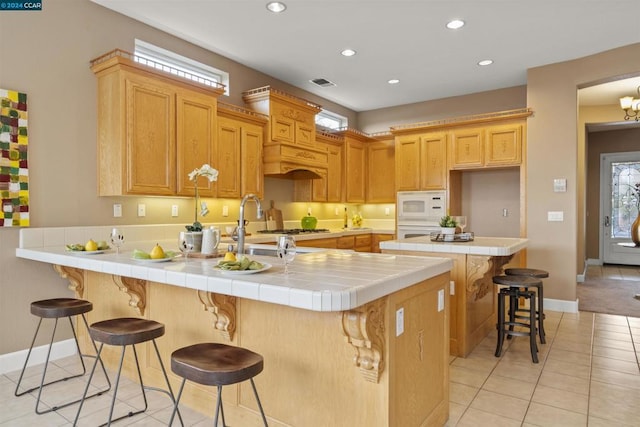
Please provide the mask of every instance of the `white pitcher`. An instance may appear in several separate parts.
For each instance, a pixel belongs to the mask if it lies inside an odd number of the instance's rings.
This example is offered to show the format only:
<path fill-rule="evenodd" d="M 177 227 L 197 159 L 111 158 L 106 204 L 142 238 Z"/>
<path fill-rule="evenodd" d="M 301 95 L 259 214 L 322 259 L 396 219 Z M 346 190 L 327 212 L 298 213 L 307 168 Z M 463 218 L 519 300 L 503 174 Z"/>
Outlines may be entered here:
<path fill-rule="evenodd" d="M 221 236 L 219 227 L 212 226 L 207 229 L 203 229 L 203 234 L 201 254 L 212 254 L 216 251 L 219 244 Z"/>

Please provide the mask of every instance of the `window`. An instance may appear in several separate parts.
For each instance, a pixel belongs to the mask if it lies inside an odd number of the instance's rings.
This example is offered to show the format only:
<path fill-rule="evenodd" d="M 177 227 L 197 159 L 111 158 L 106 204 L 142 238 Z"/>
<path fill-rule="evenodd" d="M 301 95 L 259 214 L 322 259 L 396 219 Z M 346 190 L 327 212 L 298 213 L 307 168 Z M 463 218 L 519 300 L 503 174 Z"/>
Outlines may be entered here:
<path fill-rule="evenodd" d="M 225 85 L 225 95 L 229 95 L 229 74 L 210 66 L 180 55 L 174 52 L 158 47 L 146 42 L 136 39 L 135 42 L 135 51 L 136 61 L 141 63 L 181 77 L 193 80 L 206 85 L 211 85 L 211 81 Z"/>
<path fill-rule="evenodd" d="M 348 120 L 347 118 L 336 113 L 331 112 L 327 110 L 323 109 L 320 113 L 317 114 L 315 119 L 316 125 L 320 126 L 327 129 L 334 130 L 343 129 L 348 127 Z"/>

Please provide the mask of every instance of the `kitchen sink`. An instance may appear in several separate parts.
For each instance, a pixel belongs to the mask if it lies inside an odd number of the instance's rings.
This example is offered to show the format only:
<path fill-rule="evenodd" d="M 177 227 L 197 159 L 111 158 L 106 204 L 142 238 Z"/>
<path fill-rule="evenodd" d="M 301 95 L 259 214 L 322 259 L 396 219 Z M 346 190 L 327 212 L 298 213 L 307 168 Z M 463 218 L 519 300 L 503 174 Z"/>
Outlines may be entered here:
<path fill-rule="evenodd" d="M 245 247 L 245 251 L 246 255 L 251 255 L 266 256 L 277 257 L 276 247 L 270 248 Z"/>
<path fill-rule="evenodd" d="M 259 244 L 254 244 L 250 245 L 245 245 L 245 254 L 248 256 L 262 256 L 277 257 L 277 249 L 275 245 Z M 298 254 L 314 252 L 322 252 L 328 250 L 325 248 L 301 247 L 299 246 L 295 249 Z"/>

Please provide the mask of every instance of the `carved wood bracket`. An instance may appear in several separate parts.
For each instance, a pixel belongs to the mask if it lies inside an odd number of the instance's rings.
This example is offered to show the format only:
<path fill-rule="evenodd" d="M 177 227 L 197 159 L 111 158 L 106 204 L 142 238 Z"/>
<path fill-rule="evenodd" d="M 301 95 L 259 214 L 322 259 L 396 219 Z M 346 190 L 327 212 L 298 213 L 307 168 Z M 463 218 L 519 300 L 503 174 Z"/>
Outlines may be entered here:
<path fill-rule="evenodd" d="M 130 306 L 138 310 L 139 314 L 143 317 L 146 306 L 146 291 L 147 281 L 145 280 L 113 275 L 113 282 L 118 286 L 119 290 L 126 293 L 130 296 L 129 305 Z"/>
<path fill-rule="evenodd" d="M 353 359 L 354 363 L 359 369 L 365 380 L 372 382 L 377 383 L 384 368 L 384 358 L 385 342 L 384 337 L 385 329 L 384 320 L 387 298 L 382 298 L 353 310 L 343 312 L 342 319 L 343 332 L 346 336 L 346 341 L 352 345 L 356 351 Z"/>
<path fill-rule="evenodd" d="M 84 292 L 84 270 L 72 267 L 57 265 L 53 264 L 53 268 L 63 279 L 67 279 L 69 282 L 68 288 L 76 293 L 79 298 L 83 298 Z"/>
<path fill-rule="evenodd" d="M 200 301 L 203 305 L 203 309 L 213 314 L 214 318 L 213 326 L 229 341 L 232 341 L 236 328 L 236 297 L 197 290 L 197 294 Z"/>
<path fill-rule="evenodd" d="M 485 256 L 467 255 L 467 292 L 468 300 L 478 301 L 492 291 L 493 287 L 493 276 L 502 274 L 502 267 L 512 259 L 514 255 L 506 256 Z"/>

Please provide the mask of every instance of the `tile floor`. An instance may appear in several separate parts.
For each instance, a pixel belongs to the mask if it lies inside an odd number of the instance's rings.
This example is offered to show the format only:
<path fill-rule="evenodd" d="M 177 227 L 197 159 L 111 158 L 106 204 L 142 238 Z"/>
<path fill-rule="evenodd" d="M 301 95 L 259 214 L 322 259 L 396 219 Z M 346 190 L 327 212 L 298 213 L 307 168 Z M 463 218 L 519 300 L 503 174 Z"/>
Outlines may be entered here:
<path fill-rule="evenodd" d="M 606 265 L 589 265 L 587 268 L 586 277 L 590 279 L 602 278 L 603 279 L 625 280 L 634 281 L 640 281 L 640 266 L 634 266 L 614 265 L 608 264 Z"/>
<path fill-rule="evenodd" d="M 638 362 L 640 355 L 640 319 L 627 317 L 588 313 L 569 314 L 547 311 L 545 325 L 548 343 L 540 346 L 540 364 L 531 363 L 527 338 L 521 336 L 505 342 L 502 358 L 494 358 L 495 332 L 486 338 L 467 358 L 450 358 L 450 418 L 446 426 L 587 426 L 592 427 L 617 426 L 638 426 L 640 417 L 640 372 Z M 19 371 L 0 375 L 0 426 L 70 426 L 78 409 L 75 405 L 44 415 L 34 415 L 35 393 L 16 398 L 13 394 Z M 170 416 L 170 401 L 164 394 L 149 392 L 149 413 L 121 421 L 116 425 L 151 426 L 166 425 Z M 96 426 L 106 419 L 110 398 L 99 397 L 86 401 L 79 426 Z M 83 381 L 73 380 L 50 386 L 44 402 L 50 405 L 82 391 Z M 117 411 L 138 403 L 132 398 L 139 390 L 132 381 L 124 380 L 118 395 Z M 186 426 L 210 426 L 213 420 L 185 407 L 182 411 Z M 69 370 L 74 358 L 55 362 L 55 370 L 60 372 Z M 36 384 L 39 380 L 37 366 L 28 370 L 27 383 Z"/>

